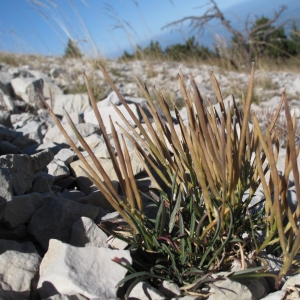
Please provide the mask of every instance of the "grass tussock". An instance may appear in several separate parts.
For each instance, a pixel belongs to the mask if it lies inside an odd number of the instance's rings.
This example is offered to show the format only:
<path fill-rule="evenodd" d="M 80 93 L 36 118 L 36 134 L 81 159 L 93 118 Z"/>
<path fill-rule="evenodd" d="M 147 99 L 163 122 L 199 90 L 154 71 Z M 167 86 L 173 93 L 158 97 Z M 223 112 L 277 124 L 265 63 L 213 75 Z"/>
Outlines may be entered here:
<path fill-rule="evenodd" d="M 126 222 L 115 228 L 107 228 L 104 222 L 99 226 L 104 230 L 127 242 L 133 258 L 133 266 L 129 265 L 122 261 L 114 260 L 128 269 L 129 273 L 119 284 L 130 282 L 127 288 L 127 296 L 135 285 L 142 280 L 150 281 L 157 288 L 163 280 L 169 280 L 178 284 L 183 295 L 202 295 L 202 290 L 211 274 L 222 271 L 230 271 L 231 261 L 238 260 L 241 265 L 241 270 L 230 273 L 228 277 L 238 280 L 244 278 L 274 277 L 278 286 L 292 264 L 298 264 L 294 259 L 300 248 L 300 230 L 297 222 L 300 216 L 300 201 L 293 211 L 288 200 L 289 174 L 294 173 L 296 196 L 300 199 L 299 171 L 297 167 L 297 159 L 300 147 L 295 145 L 296 120 L 289 112 L 286 93 L 283 92 L 277 111 L 272 117 L 266 128 L 262 129 L 255 114 L 251 114 L 250 108 L 254 92 L 254 64 L 252 68 L 247 93 L 241 95 L 243 106 L 240 110 L 235 102 L 233 111 L 224 103 L 219 85 L 213 73 L 210 76 L 221 114 L 205 107 L 201 94 L 190 75 L 190 86 L 187 86 L 182 73 L 177 74 L 188 116 L 188 123 L 184 123 L 175 104 L 176 121 L 171 117 L 170 108 L 163 93 L 153 89 L 160 108 L 154 104 L 154 99 L 146 86 L 136 77 L 137 82 L 147 101 L 147 107 L 153 121 L 140 109 L 145 124 L 141 124 L 132 112 L 103 67 L 98 65 L 109 84 L 116 93 L 135 123 L 135 129 L 115 106 L 116 111 L 135 136 L 134 140 L 127 130 L 119 126 L 123 133 L 120 138 L 116 132 L 116 124 L 110 123 L 117 155 L 116 157 L 110 143 L 97 105 L 86 75 L 85 79 L 93 108 L 101 129 L 117 175 L 122 193 L 120 195 L 67 114 L 69 122 L 85 150 L 89 153 L 102 177 L 103 181 L 88 163 L 66 133 L 55 115 L 50 111 L 53 118 L 73 149 L 84 164 L 86 174 L 101 191 Z M 133 144 L 141 163 L 152 180 L 155 187 L 142 194 L 138 189 L 132 171 L 130 157 L 124 137 L 128 138 Z M 275 126 L 283 103 L 285 108 L 286 125 L 288 130 L 286 144 L 287 154 L 283 176 L 279 176 L 276 166 L 279 149 L 279 132 Z M 260 253 L 265 250 L 279 252 L 283 260 L 283 266 L 277 274 L 267 272 L 267 262 L 261 263 Z M 155 219 L 149 218 L 144 210 L 142 197 L 150 198 L 156 211 Z M 250 209 L 251 200 L 261 185 L 264 197 L 258 210 Z M 250 253 L 251 259 L 258 263 L 256 267 L 247 267 Z M 253 130 L 249 126 L 250 116 L 253 121 Z M 257 230 L 264 233 L 262 238 L 258 236 Z"/>

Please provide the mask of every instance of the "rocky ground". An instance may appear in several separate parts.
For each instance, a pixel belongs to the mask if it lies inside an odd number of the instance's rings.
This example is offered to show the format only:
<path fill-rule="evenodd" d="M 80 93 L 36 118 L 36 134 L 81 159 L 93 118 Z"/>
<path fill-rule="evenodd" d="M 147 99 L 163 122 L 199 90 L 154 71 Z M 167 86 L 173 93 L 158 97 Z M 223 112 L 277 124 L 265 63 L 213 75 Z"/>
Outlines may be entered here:
<path fill-rule="evenodd" d="M 108 237 L 97 225 L 104 220 L 112 220 L 118 217 L 101 192 L 94 187 L 81 168 L 82 164 L 69 146 L 40 100 L 42 96 L 60 119 L 76 144 L 81 147 L 64 116 L 63 109 L 67 110 L 112 180 L 116 179 L 102 136 L 92 112 L 89 100 L 84 88 L 83 71 L 87 74 L 98 99 L 102 117 L 106 121 L 111 114 L 113 121 L 123 124 L 109 103 L 117 104 L 122 111 L 122 106 L 116 95 L 107 84 L 101 72 L 90 61 L 43 57 L 30 57 L 21 64 L 10 65 L 0 62 L 0 285 L 0 299 L 113 299 L 122 298 L 122 292 L 114 287 L 125 275 L 127 270 L 111 261 L 116 257 L 132 260 L 126 244 Z M 131 72 L 143 80 L 149 87 L 154 86 L 164 91 L 168 99 L 181 107 L 183 102 L 176 76 L 180 67 L 185 75 L 192 74 L 204 98 L 214 102 L 215 98 L 210 81 L 210 71 L 213 70 L 218 80 L 224 97 L 232 104 L 232 92 L 238 101 L 241 89 L 246 91 L 249 74 L 225 71 L 216 67 L 205 65 L 195 66 L 178 63 L 144 62 L 136 61 L 128 63 L 105 61 L 104 65 L 135 114 L 142 121 L 137 109 L 136 103 L 144 104 L 144 100 Z M 279 73 L 258 71 L 256 75 L 255 102 L 251 108 L 262 116 L 261 122 L 267 122 L 279 101 L 282 90 L 286 87 L 291 108 L 300 118 L 300 74 L 283 72 Z M 265 280 L 250 280 L 244 284 L 226 279 L 216 286 L 228 288 L 223 292 L 211 286 L 212 295 L 207 299 L 297 299 L 297 288 L 287 289 L 300 281 L 299 275 L 286 279 L 285 285 L 275 293 Z M 178 286 L 165 282 L 158 291 L 142 281 L 131 293 L 131 299 L 197 299 L 191 296 L 181 297 Z M 133 170 L 141 190 L 147 190 L 152 184 L 134 154 L 133 147 L 129 145 L 133 162 Z M 277 271 L 281 263 L 280 259 L 266 255 L 272 269 Z M 280 168 L 284 162 L 285 151 L 282 147 L 278 163 Z M 295 193 L 292 186 L 290 201 L 296 204 Z M 184 119 L 188 119 L 183 108 L 180 113 Z M 285 130 L 283 122 L 280 126 Z"/>

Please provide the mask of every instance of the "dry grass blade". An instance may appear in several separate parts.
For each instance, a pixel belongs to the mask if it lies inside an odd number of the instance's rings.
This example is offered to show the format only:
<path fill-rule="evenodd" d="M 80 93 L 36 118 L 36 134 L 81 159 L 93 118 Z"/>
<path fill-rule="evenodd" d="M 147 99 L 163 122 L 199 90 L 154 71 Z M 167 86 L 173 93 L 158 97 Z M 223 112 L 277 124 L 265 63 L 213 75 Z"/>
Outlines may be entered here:
<path fill-rule="evenodd" d="M 117 196 L 118 196 L 110 179 L 106 172 L 101 165 L 93 152 L 78 131 L 76 127 L 70 117 L 68 113 L 65 110 L 65 114 L 68 121 L 72 129 L 76 135 L 82 145 L 86 151 L 87 151 L 96 167 L 99 171 L 107 185 L 110 190 L 114 191 L 114 195 Z M 96 177 L 98 181 L 101 181 L 99 177 L 98 176 Z"/>
<path fill-rule="evenodd" d="M 244 116 L 241 129 L 238 153 L 238 164 L 239 170 L 241 167 L 243 154 L 245 150 L 246 144 L 245 142 L 247 133 L 248 123 L 248 119 L 250 111 L 251 103 L 253 97 L 254 81 L 254 77 L 255 65 L 256 64 L 252 63 L 252 68 L 251 73 L 248 90 L 247 97 L 246 101 L 245 101 L 243 110 L 244 112 Z"/>
<path fill-rule="evenodd" d="M 287 122 L 288 132 L 288 141 L 290 153 L 290 158 L 291 158 L 293 174 L 295 183 L 296 193 L 298 201 L 296 212 L 296 214 L 299 218 L 300 214 L 300 188 L 299 175 L 299 171 L 297 165 L 297 154 L 295 144 L 295 126 L 293 126 L 293 123 L 289 109 L 286 94 L 284 90 L 283 95 L 284 102 L 285 108 L 285 113 Z"/>
<path fill-rule="evenodd" d="M 127 168 L 129 181 L 130 189 L 132 189 L 134 194 L 134 198 L 132 195 L 130 201 L 131 199 L 135 199 L 140 213 L 142 214 L 143 212 L 143 206 L 141 198 L 136 184 L 136 180 L 135 180 L 131 162 L 129 154 L 128 149 L 123 136 L 122 137 L 123 145 L 125 157 L 125 160 Z M 135 202 L 132 207 L 134 208 L 136 207 Z"/>
<path fill-rule="evenodd" d="M 122 176 L 120 170 L 119 165 L 117 161 L 115 156 L 114 151 L 110 143 L 108 135 L 106 129 L 105 125 L 99 111 L 95 98 L 90 86 L 87 76 L 83 74 L 87 88 L 92 107 L 94 112 L 100 128 L 102 132 L 104 139 L 106 145 L 111 159 L 113 164 L 114 169 L 118 178 L 119 178 L 121 187 L 124 192 L 125 192 L 125 188 L 122 180 Z"/>
<path fill-rule="evenodd" d="M 220 88 L 215 76 L 213 72 L 211 71 L 210 75 L 211 81 L 213 85 L 214 90 L 217 97 L 217 99 L 221 109 L 221 112 L 225 114 L 225 119 L 226 117 L 226 112 Z"/>
<path fill-rule="evenodd" d="M 129 199 L 133 199 L 133 194 L 131 189 L 130 188 L 130 181 L 127 172 L 125 160 L 123 154 L 119 140 L 118 136 L 110 116 L 110 124 L 112 132 L 112 135 L 117 153 L 121 168 L 123 174 L 123 178 L 118 178 L 124 195 Z M 131 203 L 132 207 L 134 207 L 134 203 Z"/>
<path fill-rule="evenodd" d="M 111 186 L 109 189 L 102 181 L 102 180 L 89 164 L 78 149 L 65 130 L 53 112 L 49 108 L 49 112 L 54 121 L 66 139 L 68 143 L 73 150 L 81 161 L 82 161 L 88 172 L 84 170 L 90 180 L 103 192 L 104 196 L 108 199 L 111 204 L 121 215 L 125 220 L 135 228 L 134 224 L 132 222 L 128 217 L 124 211 L 124 208 L 120 205 L 122 201 L 121 201 L 112 184 L 109 178 L 107 183 L 109 187 L 110 184 Z"/>

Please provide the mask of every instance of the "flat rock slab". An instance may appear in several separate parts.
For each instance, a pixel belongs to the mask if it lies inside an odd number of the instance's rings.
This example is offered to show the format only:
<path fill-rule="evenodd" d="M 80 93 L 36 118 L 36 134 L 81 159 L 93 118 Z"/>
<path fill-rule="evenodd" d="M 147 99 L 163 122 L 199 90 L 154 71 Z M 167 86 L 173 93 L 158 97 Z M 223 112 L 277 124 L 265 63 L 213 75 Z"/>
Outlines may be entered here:
<path fill-rule="evenodd" d="M 40 278 L 38 284 L 38 290 L 42 299 L 54 295 L 58 293 L 63 294 L 71 294 L 78 293 L 91 299 L 99 297 L 103 299 L 117 298 L 117 283 L 125 277 L 127 269 L 114 262 L 113 259 L 118 258 L 126 261 L 131 265 L 132 259 L 128 250 L 113 250 L 106 248 L 86 247 L 84 248 L 74 247 L 51 238 L 49 244 L 49 248 L 42 261 L 40 268 Z"/>
<path fill-rule="evenodd" d="M 70 166 L 71 169 L 74 173 L 77 179 L 77 182 L 81 190 L 86 194 L 89 192 L 90 188 L 93 184 L 92 183 L 82 169 L 86 169 L 83 163 L 79 160 L 78 160 L 71 163 Z M 106 172 L 109 178 L 113 181 L 118 181 L 118 179 L 113 166 L 111 159 L 105 159 L 96 153 L 96 156 L 102 166 Z M 143 171 L 144 171 L 144 167 L 137 156 L 134 151 L 129 152 L 133 171 L 133 174 L 136 175 Z M 87 161 L 91 166 L 96 172 L 96 168 L 90 156 L 85 157 Z M 102 178 L 98 170 L 97 172 L 100 178 Z"/>
<path fill-rule="evenodd" d="M 45 197 L 43 206 L 37 210 L 32 217 L 27 230 L 32 234 L 45 250 L 47 250 L 49 241 L 51 239 L 57 239 L 64 242 L 69 242 L 72 232 L 73 223 L 83 216 L 87 217 L 93 220 L 97 217 L 99 211 L 98 208 L 81 204 L 71 200 L 55 197 Z"/>
<path fill-rule="evenodd" d="M 13 300 L 22 300 L 30 298 L 31 289 L 34 284 L 34 278 L 38 271 L 41 260 L 33 244 L 29 242 L 21 244 L 14 241 L 4 240 L 0 240 L 0 299 Z"/>

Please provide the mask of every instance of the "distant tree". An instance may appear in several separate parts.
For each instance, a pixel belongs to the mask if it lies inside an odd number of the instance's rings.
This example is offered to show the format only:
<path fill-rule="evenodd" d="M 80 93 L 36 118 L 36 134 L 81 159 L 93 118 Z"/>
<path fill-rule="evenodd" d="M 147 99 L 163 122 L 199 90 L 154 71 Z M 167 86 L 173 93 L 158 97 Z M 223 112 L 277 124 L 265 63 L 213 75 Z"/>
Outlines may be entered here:
<path fill-rule="evenodd" d="M 81 58 L 82 56 L 82 54 L 76 42 L 70 38 L 69 37 L 67 45 L 65 49 L 65 52 L 64 57 L 69 58 Z"/>
<path fill-rule="evenodd" d="M 270 19 L 263 16 L 261 18 L 257 19 L 251 29 L 252 34 L 251 39 L 250 47 L 251 47 L 255 57 L 258 58 L 265 56 L 277 58 L 278 57 L 285 57 L 289 55 L 289 46 L 288 39 L 286 35 L 283 27 L 277 28 L 271 25 Z"/>
<path fill-rule="evenodd" d="M 199 58 L 206 59 L 214 55 L 207 47 L 199 46 L 199 45 L 196 41 L 194 36 L 186 40 L 185 44 L 177 44 L 169 46 L 165 49 L 165 53 L 166 57 L 172 60 L 180 60 L 190 58 Z"/>
<path fill-rule="evenodd" d="M 250 22 L 249 14 L 245 21 L 246 34 L 241 31 L 236 29 L 230 24 L 230 20 L 225 17 L 223 13 L 219 8 L 215 0 L 209 0 L 210 7 L 200 16 L 188 16 L 170 23 L 164 26 L 163 29 L 181 25 L 183 22 L 190 21 L 190 25 L 193 30 L 197 29 L 199 33 L 203 32 L 204 28 L 210 21 L 215 19 L 219 20 L 226 30 L 230 32 L 232 35 L 233 46 L 237 47 L 240 52 L 243 59 L 249 62 L 253 59 L 253 50 L 256 49 L 251 46 L 254 44 L 258 45 L 257 39 L 259 31 L 264 33 L 259 36 L 260 40 L 260 44 L 267 44 L 270 36 L 279 34 L 278 38 L 282 36 L 282 31 L 279 35 L 280 30 L 289 22 L 292 20 L 286 19 L 279 24 L 278 21 L 283 12 L 288 8 L 286 6 L 282 6 L 279 10 L 274 12 L 274 17 L 261 24 Z M 231 59 L 232 53 L 228 53 L 228 58 Z M 263 29 L 267 28 L 267 30 Z"/>
<path fill-rule="evenodd" d="M 158 41 L 155 42 L 151 41 L 148 47 L 147 47 L 143 50 L 143 54 L 148 58 L 153 59 L 158 59 L 163 57 L 164 55 L 164 53 Z"/>
<path fill-rule="evenodd" d="M 300 54 L 300 31 L 297 26 L 295 22 L 293 22 L 293 24 L 291 32 L 289 36 L 288 46 L 289 48 L 289 53 L 293 55 L 295 55 Z"/>

